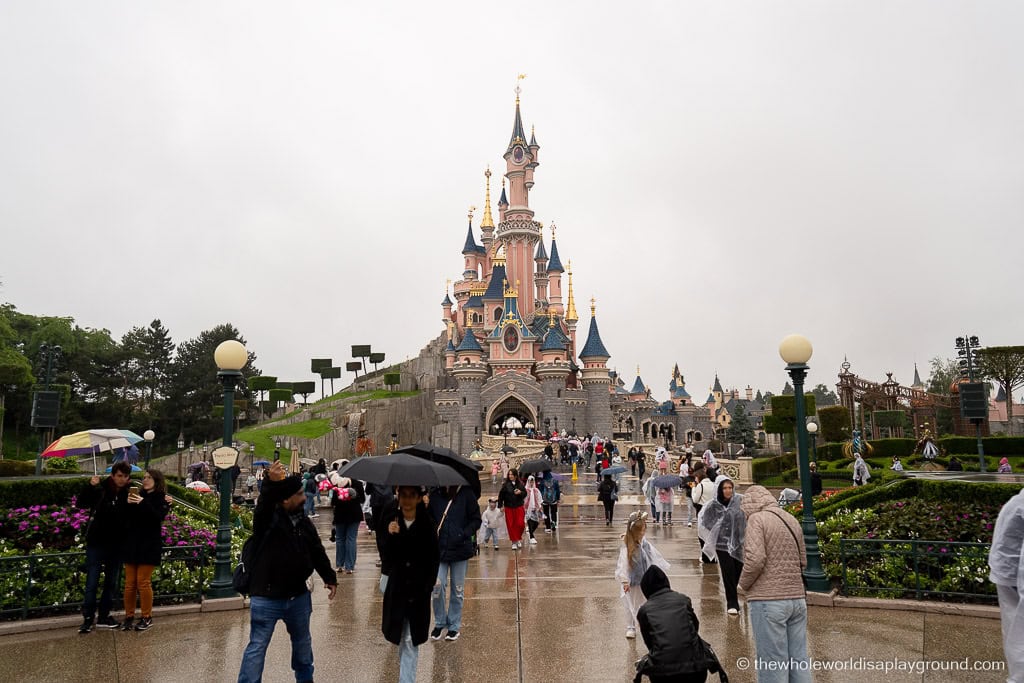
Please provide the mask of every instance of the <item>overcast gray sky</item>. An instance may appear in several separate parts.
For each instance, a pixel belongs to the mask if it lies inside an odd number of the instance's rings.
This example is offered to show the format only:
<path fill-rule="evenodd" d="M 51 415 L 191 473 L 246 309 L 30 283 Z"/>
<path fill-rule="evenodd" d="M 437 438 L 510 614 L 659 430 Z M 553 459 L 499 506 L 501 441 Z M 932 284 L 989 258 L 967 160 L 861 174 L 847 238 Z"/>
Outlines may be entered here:
<path fill-rule="evenodd" d="M 466 208 L 483 204 L 483 168 L 500 169 L 512 122 L 516 73 L 526 73 L 521 104 L 526 125 L 535 124 L 542 158 L 530 200 L 539 221 L 557 223 L 561 257 L 572 261 L 581 329 L 587 329 L 591 295 L 611 362 L 631 383 L 637 364 L 658 398 L 666 398 L 670 367 L 678 361 L 692 395 L 702 401 L 717 369 L 724 385 L 779 390 L 786 378 L 776 347 L 784 335 L 800 331 L 815 344 L 808 383 L 833 383 L 844 354 L 865 377 L 911 381 L 913 363 L 951 354 L 956 335 L 971 332 L 987 344 L 1022 343 L 1020 258 L 1024 209 L 1024 63 L 1020 50 L 1024 5 L 1018 2 L 518 2 L 44 2 L 11 0 L 0 4 L 0 297 L 28 313 L 73 316 L 81 326 L 109 328 L 116 336 L 159 316 L 178 342 L 226 320 L 240 327 L 264 372 L 286 379 L 307 379 L 310 356 L 346 361 L 352 343 L 369 343 L 393 360 L 412 355 L 443 329 L 439 315 L 445 280 L 461 277 Z"/>

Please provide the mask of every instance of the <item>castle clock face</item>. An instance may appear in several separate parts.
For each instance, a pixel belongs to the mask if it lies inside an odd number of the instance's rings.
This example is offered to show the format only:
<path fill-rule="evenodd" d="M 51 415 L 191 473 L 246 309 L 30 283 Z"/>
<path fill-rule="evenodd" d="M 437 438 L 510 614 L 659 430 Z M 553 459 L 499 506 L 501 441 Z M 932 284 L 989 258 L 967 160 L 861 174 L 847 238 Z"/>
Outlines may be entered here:
<path fill-rule="evenodd" d="M 514 352 L 518 346 L 519 340 L 519 336 L 516 326 L 510 325 L 505 328 L 503 335 L 503 342 L 507 351 Z"/>
<path fill-rule="evenodd" d="M 513 150 L 513 160 L 517 163 L 522 163 L 524 156 L 524 151 L 522 147 L 516 146 Z"/>

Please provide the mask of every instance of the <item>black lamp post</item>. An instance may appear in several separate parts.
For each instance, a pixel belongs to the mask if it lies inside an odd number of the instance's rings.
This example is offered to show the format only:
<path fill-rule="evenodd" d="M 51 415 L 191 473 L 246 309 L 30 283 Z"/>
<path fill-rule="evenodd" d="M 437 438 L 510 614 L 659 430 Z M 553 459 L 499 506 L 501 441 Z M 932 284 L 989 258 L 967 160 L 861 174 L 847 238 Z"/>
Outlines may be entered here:
<path fill-rule="evenodd" d="M 807 557 L 807 566 L 803 573 L 807 589 L 816 592 L 828 592 L 831 588 L 829 580 L 822 567 L 816 524 L 813 512 L 813 496 L 811 491 L 810 470 L 807 448 L 807 427 L 804 392 L 803 388 L 808 369 L 807 363 L 813 352 L 811 342 L 801 335 L 793 334 L 783 339 L 779 347 L 780 356 L 787 363 L 786 369 L 793 382 L 795 404 L 798 458 L 799 464 L 803 505 L 803 515 L 801 523 L 805 542 Z"/>
<path fill-rule="evenodd" d="M 42 476 L 42 459 L 41 454 L 46 441 L 43 437 L 45 429 L 52 429 L 56 427 L 59 407 L 59 399 L 56 403 L 52 421 L 38 420 L 36 416 L 37 404 L 39 400 L 38 393 L 33 400 L 33 408 L 32 425 L 40 427 L 39 438 L 39 448 L 37 452 L 35 471 L 35 476 Z M 40 360 L 44 368 L 44 391 L 49 392 L 52 379 L 54 361 L 59 359 L 62 353 L 62 348 L 58 345 L 52 345 L 44 341 L 39 348 Z"/>
<path fill-rule="evenodd" d="M 149 429 L 144 432 L 143 437 L 147 444 L 147 451 L 144 465 L 146 470 L 148 470 L 150 465 L 152 450 L 152 445 L 155 438 L 155 431 Z"/>
<path fill-rule="evenodd" d="M 231 468 L 235 461 L 220 471 L 219 484 L 220 500 L 214 578 L 209 587 L 208 595 L 213 598 L 221 598 L 234 597 L 236 593 L 232 586 L 230 509 L 232 485 Z M 232 447 L 234 393 L 236 384 L 241 377 L 241 371 L 248 359 L 245 347 L 238 341 L 230 340 L 221 343 L 215 351 L 214 358 L 219 369 L 218 376 L 223 386 L 223 447 Z"/>

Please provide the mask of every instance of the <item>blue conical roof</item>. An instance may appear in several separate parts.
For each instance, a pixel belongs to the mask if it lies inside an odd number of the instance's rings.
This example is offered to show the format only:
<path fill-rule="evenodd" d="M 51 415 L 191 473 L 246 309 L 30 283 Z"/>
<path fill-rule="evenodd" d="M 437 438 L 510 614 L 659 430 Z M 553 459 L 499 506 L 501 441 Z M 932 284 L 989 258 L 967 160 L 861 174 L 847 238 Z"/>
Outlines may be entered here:
<path fill-rule="evenodd" d="M 564 272 L 564 269 L 561 263 L 558 253 L 556 241 L 553 238 L 552 242 L 550 259 L 547 268 L 547 272 Z"/>
<path fill-rule="evenodd" d="M 541 347 L 541 351 L 565 351 L 565 345 L 561 338 L 560 334 L 556 333 L 555 328 L 549 328 L 548 332 L 545 334 L 543 343 Z"/>
<path fill-rule="evenodd" d="M 485 251 L 481 246 L 477 245 L 473 233 L 472 224 L 470 223 L 468 227 L 465 244 L 462 252 L 463 254 L 478 253 Z"/>
<path fill-rule="evenodd" d="M 515 111 L 513 129 L 510 139 L 509 146 L 510 150 L 517 142 L 526 145 L 526 139 L 524 127 L 522 121 L 519 101 L 517 96 L 515 107 Z"/>
<path fill-rule="evenodd" d="M 535 256 L 535 260 L 540 260 L 542 259 L 546 261 L 548 258 L 545 248 L 543 239 L 540 239 L 536 252 Z"/>
<path fill-rule="evenodd" d="M 632 394 L 641 394 L 646 393 L 646 388 L 640 376 L 638 375 L 630 392 Z"/>
<path fill-rule="evenodd" d="M 603 344 L 599 332 L 596 320 L 596 316 L 592 316 L 587 340 L 579 356 L 582 359 L 593 357 L 600 357 L 609 358 L 610 355 Z"/>
<path fill-rule="evenodd" d="M 483 295 L 483 299 L 491 300 L 504 298 L 504 282 L 507 277 L 505 265 L 495 264 L 492 268 L 492 274 L 487 289 Z"/>
<path fill-rule="evenodd" d="M 724 393 L 724 391 L 716 373 L 715 380 L 713 390 L 715 392 Z"/>
<path fill-rule="evenodd" d="M 447 352 L 454 352 L 456 349 L 451 339 L 449 339 L 445 350 L 447 354 Z"/>
<path fill-rule="evenodd" d="M 446 296 L 442 302 L 442 306 L 449 306 L 453 305 L 453 303 L 448 295 L 446 291 Z"/>
<path fill-rule="evenodd" d="M 500 197 L 498 202 L 499 206 L 503 205 L 507 206 L 509 203 L 507 199 L 506 192 L 504 185 L 503 184 Z"/>
<path fill-rule="evenodd" d="M 459 351 L 484 351 L 473 333 L 471 329 L 467 329 L 465 334 L 461 342 L 456 350 Z"/>

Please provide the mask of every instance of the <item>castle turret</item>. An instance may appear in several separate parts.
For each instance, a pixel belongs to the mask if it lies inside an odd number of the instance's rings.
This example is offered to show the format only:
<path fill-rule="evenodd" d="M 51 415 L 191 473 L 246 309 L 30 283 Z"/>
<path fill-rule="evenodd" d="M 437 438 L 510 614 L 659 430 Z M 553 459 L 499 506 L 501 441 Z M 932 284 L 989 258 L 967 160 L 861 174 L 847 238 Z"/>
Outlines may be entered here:
<path fill-rule="evenodd" d="M 499 222 L 504 222 L 506 211 L 509 205 L 505 189 L 505 179 L 503 176 L 502 181 L 502 189 L 498 204 L 499 210 Z"/>
<path fill-rule="evenodd" d="M 452 317 L 452 311 L 453 303 L 448 294 L 447 287 L 446 288 L 446 295 L 441 303 L 443 311 L 443 315 L 442 320 L 446 325 L 451 323 Z M 449 332 L 449 338 L 450 336 L 450 330 Z"/>
<path fill-rule="evenodd" d="M 534 258 L 536 266 L 535 281 L 537 302 L 548 302 L 548 278 L 547 269 L 548 257 L 545 248 L 543 238 L 540 238 Z"/>
<path fill-rule="evenodd" d="M 564 315 L 564 319 L 568 328 L 571 345 L 570 352 L 570 357 L 575 357 L 576 343 L 576 328 L 578 321 L 578 316 L 574 300 L 572 274 L 572 266 L 570 260 L 568 272 L 569 281 L 568 300 L 567 307 Z"/>
<path fill-rule="evenodd" d="M 914 365 L 914 380 L 911 388 L 923 391 L 925 390 L 925 386 L 921 379 L 918 369 L 916 362 Z"/>
<path fill-rule="evenodd" d="M 546 272 L 548 280 L 548 298 L 550 306 L 559 314 L 563 314 L 563 302 L 561 281 L 561 277 L 564 270 L 559 256 L 556 239 L 556 226 L 552 222 L 551 229 L 552 233 L 551 252 L 550 259 L 548 260 Z"/>
<path fill-rule="evenodd" d="M 464 336 L 456 350 L 456 361 L 451 371 L 458 384 L 457 391 L 460 398 L 459 415 L 459 422 L 462 431 L 461 444 L 471 444 L 479 437 L 482 427 L 482 413 L 481 386 L 488 376 L 487 366 L 483 360 L 484 350 L 477 339 L 471 326 L 467 326 Z"/>
<path fill-rule="evenodd" d="M 564 425 L 569 424 L 570 417 L 565 402 L 561 398 L 561 392 L 565 387 L 571 368 L 568 358 L 564 338 L 556 326 L 554 312 L 548 311 L 548 329 L 544 336 L 540 351 L 542 359 L 535 367 L 535 372 L 541 384 L 541 388 L 544 398 L 544 405 L 547 406 L 545 417 L 551 419 L 556 426 L 560 421 Z"/>
<path fill-rule="evenodd" d="M 579 356 L 583 364 L 581 382 L 588 398 L 586 413 L 588 430 L 595 430 L 600 434 L 610 435 L 612 430 L 612 415 L 608 397 L 611 379 L 606 365 L 610 357 L 601 339 L 596 319 L 596 307 L 595 300 L 591 298 L 591 321 L 587 340 Z"/>
<path fill-rule="evenodd" d="M 490 172 L 489 165 L 485 171 L 485 197 L 484 212 L 480 226 L 482 234 L 482 243 L 484 254 L 490 253 L 491 246 L 493 241 L 495 226 L 491 213 L 490 184 L 491 170 Z"/>
<path fill-rule="evenodd" d="M 462 252 L 465 260 L 465 269 L 463 275 L 464 280 L 474 281 L 478 279 L 478 267 L 480 266 L 482 258 L 486 253 L 482 246 L 476 244 L 473 233 L 472 220 L 475 207 L 471 207 L 468 216 L 469 222 L 466 239 Z"/>

